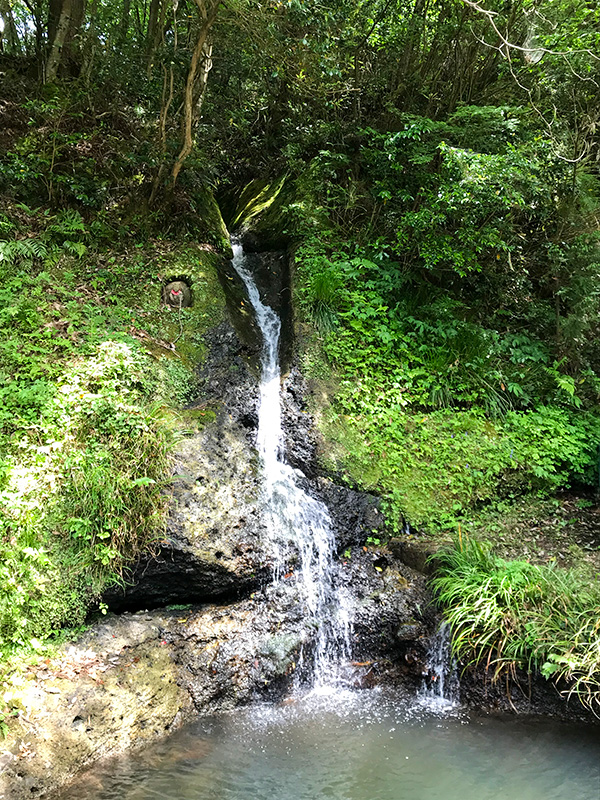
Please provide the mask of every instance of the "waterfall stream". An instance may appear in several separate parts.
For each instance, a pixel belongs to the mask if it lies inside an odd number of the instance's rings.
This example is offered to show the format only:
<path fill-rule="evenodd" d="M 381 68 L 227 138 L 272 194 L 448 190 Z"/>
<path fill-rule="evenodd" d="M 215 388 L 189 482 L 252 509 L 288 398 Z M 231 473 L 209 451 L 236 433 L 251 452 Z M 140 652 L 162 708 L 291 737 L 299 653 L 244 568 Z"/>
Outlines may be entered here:
<path fill-rule="evenodd" d="M 280 320 L 274 310 L 263 303 L 253 277 L 246 266 L 242 245 L 233 244 L 233 267 L 244 282 L 263 337 L 258 423 L 257 446 L 263 467 L 263 500 L 268 539 L 274 556 L 274 580 L 280 583 L 294 574 L 306 608 L 308 629 L 315 628 L 316 636 L 313 657 L 313 679 L 315 687 L 335 685 L 340 681 L 339 666 L 350 657 L 351 608 L 336 585 L 337 553 L 330 515 L 325 505 L 308 494 L 299 484 L 305 476 L 284 461 L 280 392 L 281 374 L 279 358 Z"/>
<path fill-rule="evenodd" d="M 424 686 L 418 694 L 418 700 L 432 711 L 445 711 L 457 706 L 459 694 L 459 682 L 455 664 L 452 657 L 451 646 L 451 632 L 450 627 L 446 622 L 442 622 L 435 634 L 431 639 L 428 650 L 427 657 L 429 672 L 424 681 Z"/>

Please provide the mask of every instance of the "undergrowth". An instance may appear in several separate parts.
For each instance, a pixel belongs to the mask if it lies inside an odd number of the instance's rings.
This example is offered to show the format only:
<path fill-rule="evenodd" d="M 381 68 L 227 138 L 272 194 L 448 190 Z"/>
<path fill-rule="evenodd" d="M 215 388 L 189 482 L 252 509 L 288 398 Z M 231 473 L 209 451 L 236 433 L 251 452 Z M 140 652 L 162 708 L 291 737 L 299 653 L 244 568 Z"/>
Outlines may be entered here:
<path fill-rule="evenodd" d="M 434 556 L 436 571 L 433 586 L 451 628 L 454 654 L 466 667 L 483 665 L 494 681 L 505 675 L 515 677 L 516 670 L 539 671 L 545 678 L 554 680 L 565 695 L 574 696 L 596 713 L 600 713 L 600 584 L 597 576 L 580 569 L 565 570 L 551 565 L 537 565 L 518 560 L 506 561 L 493 555 L 490 546 L 461 536 L 453 548 L 440 551 Z"/>
<path fill-rule="evenodd" d="M 53 213 L 20 205 L 7 207 L 0 231 L 0 653 L 5 665 L 16 652 L 40 652 L 64 628 L 80 627 L 91 608 L 97 608 L 104 588 L 121 579 L 123 567 L 163 537 L 171 467 L 171 451 L 179 430 L 178 411 L 194 394 L 196 365 L 204 353 L 203 333 L 219 319 L 224 303 L 214 268 L 215 254 L 190 245 L 173 246 L 159 239 L 139 241 L 127 234 L 105 251 L 89 224 L 76 212 Z M 178 312 L 165 308 L 160 302 L 162 284 L 173 274 L 188 274 L 194 286 L 195 307 Z M 183 331 L 176 348 L 170 344 Z"/>
<path fill-rule="evenodd" d="M 319 346 L 311 345 L 307 366 L 317 388 L 323 381 L 316 373 L 335 376 L 335 392 L 314 403 L 325 439 L 323 457 L 327 467 L 349 482 L 382 493 L 394 527 L 404 519 L 417 526 L 452 528 L 483 503 L 530 492 L 545 495 L 572 485 L 595 485 L 598 476 L 597 453 L 600 436 L 600 418 L 596 404 L 598 378 L 591 369 L 581 370 L 576 379 L 534 328 L 517 332 L 495 321 L 495 327 L 475 318 L 462 301 L 424 286 L 389 263 L 384 266 L 362 256 L 350 258 L 340 249 L 328 252 L 324 244 L 312 242 L 299 249 L 297 304 L 302 315 L 319 331 Z"/>

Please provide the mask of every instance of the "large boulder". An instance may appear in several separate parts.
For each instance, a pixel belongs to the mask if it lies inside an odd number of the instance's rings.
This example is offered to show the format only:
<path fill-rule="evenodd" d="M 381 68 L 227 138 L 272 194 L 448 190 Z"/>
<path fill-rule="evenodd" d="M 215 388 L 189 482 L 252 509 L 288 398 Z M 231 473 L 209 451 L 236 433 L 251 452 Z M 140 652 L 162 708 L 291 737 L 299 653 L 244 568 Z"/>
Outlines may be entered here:
<path fill-rule="evenodd" d="M 14 800 L 43 796 L 95 761 L 148 745 L 174 730 L 194 714 L 221 712 L 263 696 L 280 696 L 290 685 L 305 635 L 301 610 L 294 593 L 286 593 L 275 602 L 264 592 L 254 597 L 230 606 L 206 606 L 111 616 L 93 627 L 76 642 L 62 649 L 58 656 L 30 668 L 15 684 L 11 692 L 10 704 L 20 709 L 18 718 L 11 720 L 10 734 L 0 755 L 0 798 Z"/>

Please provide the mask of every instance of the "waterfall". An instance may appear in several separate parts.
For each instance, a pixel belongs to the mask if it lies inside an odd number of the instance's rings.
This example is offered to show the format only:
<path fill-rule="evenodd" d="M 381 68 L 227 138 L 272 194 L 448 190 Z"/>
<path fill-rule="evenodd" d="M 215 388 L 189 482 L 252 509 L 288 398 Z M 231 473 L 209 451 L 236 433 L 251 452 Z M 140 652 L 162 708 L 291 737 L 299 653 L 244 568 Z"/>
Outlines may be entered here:
<path fill-rule="evenodd" d="M 446 622 L 442 622 L 431 640 L 427 654 L 428 672 L 425 678 L 423 687 L 418 696 L 420 701 L 430 709 L 443 711 L 458 704 L 459 681 L 451 651 L 451 632 L 450 627 Z"/>
<path fill-rule="evenodd" d="M 233 244 L 233 267 L 245 284 L 263 337 L 257 443 L 263 471 L 263 501 L 268 540 L 274 555 L 274 580 L 283 583 L 284 571 L 294 572 L 307 611 L 307 627 L 316 629 L 313 678 L 316 687 L 339 683 L 337 666 L 349 658 L 351 621 L 349 608 L 336 585 L 337 561 L 336 544 L 328 511 L 325 505 L 305 492 L 298 483 L 305 475 L 285 463 L 281 419 L 279 344 L 281 327 L 280 319 L 273 309 L 263 303 L 253 277 L 246 267 L 242 245 Z"/>

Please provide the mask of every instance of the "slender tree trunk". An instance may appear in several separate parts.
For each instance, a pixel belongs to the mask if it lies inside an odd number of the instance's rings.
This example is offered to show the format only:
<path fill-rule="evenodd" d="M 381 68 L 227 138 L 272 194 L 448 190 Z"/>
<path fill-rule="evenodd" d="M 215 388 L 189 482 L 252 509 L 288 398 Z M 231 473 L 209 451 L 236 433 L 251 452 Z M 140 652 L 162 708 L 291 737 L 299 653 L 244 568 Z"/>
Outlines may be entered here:
<path fill-rule="evenodd" d="M 63 65 L 67 60 L 73 63 L 81 61 L 81 57 L 79 52 L 77 52 L 81 44 L 80 37 L 82 26 L 84 21 L 86 8 L 85 7 L 86 0 L 72 0 L 72 9 L 70 23 L 64 47 L 63 58 Z"/>
<path fill-rule="evenodd" d="M 92 0 L 90 12 L 90 18 L 89 27 L 83 52 L 83 56 L 81 72 L 81 76 L 88 87 L 93 68 L 93 63 L 97 48 L 98 40 L 96 29 L 96 24 L 99 0 Z"/>
<path fill-rule="evenodd" d="M 139 3 L 135 3 L 134 6 L 135 11 L 134 22 L 136 23 L 137 33 L 140 40 L 142 40 L 144 33 L 144 24 L 141 17 Z"/>
<path fill-rule="evenodd" d="M 193 147 L 193 134 L 194 108 L 202 98 L 202 94 L 195 100 L 198 79 L 203 93 L 205 88 L 209 72 L 212 66 L 211 56 L 212 48 L 208 43 L 208 37 L 212 26 L 217 16 L 220 0 L 215 0 L 210 8 L 205 7 L 203 0 L 195 0 L 200 12 L 202 20 L 189 68 L 184 95 L 184 114 L 182 136 L 182 148 L 172 169 L 172 187 L 174 187 L 184 162 L 191 152 Z"/>
<path fill-rule="evenodd" d="M 33 0 L 24 0 L 25 4 L 30 12 L 34 20 L 36 37 L 35 49 L 36 59 L 38 66 L 43 68 L 43 56 L 42 54 L 44 38 L 44 33 L 42 20 L 43 6 L 43 0 L 36 0 L 35 4 Z"/>
<path fill-rule="evenodd" d="M 10 5 L 9 0 L 0 0 L 0 16 L 4 22 L 2 37 L 6 42 L 10 52 L 18 54 L 22 52 L 21 42 L 20 42 L 15 22 Z"/>
<path fill-rule="evenodd" d="M 58 24 L 64 4 L 64 0 L 49 0 L 48 9 L 47 32 L 48 42 L 49 46 L 55 40 L 57 29 Z"/>
<path fill-rule="evenodd" d="M 212 58 L 212 54 L 213 46 L 211 42 L 207 41 L 204 47 L 201 62 L 199 66 L 197 79 L 194 87 L 193 104 L 193 124 L 195 124 L 199 119 L 209 75 L 213 65 Z"/>
<path fill-rule="evenodd" d="M 158 171 L 154 179 L 151 193 L 148 206 L 153 207 L 157 195 L 167 170 L 166 161 L 167 145 L 166 128 L 169 110 L 174 96 L 174 74 L 173 67 L 171 64 L 168 73 L 166 68 L 163 63 L 163 88 L 160 117 L 159 120 L 159 142 L 162 156 L 162 160 Z"/>
<path fill-rule="evenodd" d="M 50 50 L 46 64 L 45 75 L 45 79 L 47 83 L 53 82 L 56 78 L 63 54 L 63 49 L 71 23 L 71 19 L 73 8 L 73 0 L 62 0 L 61 10 L 55 25 L 54 22 L 48 27 L 54 31 L 54 35 L 51 41 Z M 57 7 L 55 3 L 51 2 L 50 7 L 50 13 L 53 14 L 53 7 Z"/>
<path fill-rule="evenodd" d="M 148 24 L 146 34 L 146 50 L 148 58 L 148 64 L 151 63 L 153 56 L 153 49 L 156 36 L 156 30 L 158 26 L 158 23 L 161 0 L 151 0 L 149 13 Z"/>
<path fill-rule="evenodd" d="M 129 26 L 131 5 L 131 0 L 123 0 L 123 2 L 121 14 L 117 39 L 120 45 L 126 41 Z"/>
<path fill-rule="evenodd" d="M 166 16 L 169 4 L 169 0 L 159 0 L 158 17 L 154 23 L 152 30 L 149 23 L 148 32 L 148 42 L 147 71 L 148 77 L 150 77 L 156 52 L 164 35 L 166 20 Z"/>

